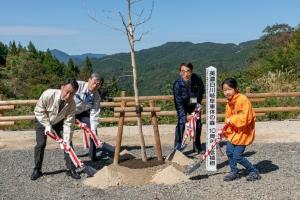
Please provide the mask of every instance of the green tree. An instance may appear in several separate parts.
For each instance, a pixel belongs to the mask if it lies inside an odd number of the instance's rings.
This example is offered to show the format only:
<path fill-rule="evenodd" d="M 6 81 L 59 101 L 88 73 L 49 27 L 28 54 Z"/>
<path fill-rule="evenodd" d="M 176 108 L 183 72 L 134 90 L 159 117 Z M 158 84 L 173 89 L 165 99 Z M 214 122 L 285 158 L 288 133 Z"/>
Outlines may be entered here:
<path fill-rule="evenodd" d="M 6 58 L 8 51 L 8 47 L 4 44 L 1 42 L 0 43 L 0 67 L 4 67 L 5 66 Z"/>
<path fill-rule="evenodd" d="M 50 87 L 58 87 L 59 85 L 62 81 L 64 77 L 64 70 L 65 66 L 64 64 L 59 62 L 55 57 L 53 57 L 49 49 L 42 55 L 42 63 L 44 70 L 45 68 L 44 80 L 46 81 L 45 83 L 49 84 Z"/>
<path fill-rule="evenodd" d="M 88 56 L 87 56 L 85 60 L 83 68 L 81 69 L 78 75 L 78 80 L 87 80 L 93 72 L 93 69 L 92 64 Z"/>
<path fill-rule="evenodd" d="M 263 35 L 264 34 L 261 38 L 261 42 L 257 45 L 257 47 L 258 53 L 257 51 L 258 58 L 262 58 L 266 57 L 271 54 L 279 48 L 287 44 L 292 37 L 295 29 L 287 24 L 275 24 L 271 26 L 267 26 L 263 31 Z"/>
<path fill-rule="evenodd" d="M 6 66 L 3 72 L 4 76 L 13 96 L 18 98 L 27 97 L 27 93 L 31 86 L 37 84 L 41 82 L 40 79 L 44 76 L 43 71 L 43 67 L 42 67 L 39 59 L 35 58 L 34 58 L 27 51 L 23 52 L 20 52 L 17 56 L 12 53 L 8 53 L 6 60 Z"/>
<path fill-rule="evenodd" d="M 38 52 L 33 43 L 30 41 L 27 47 L 28 51 L 34 55 L 37 55 Z"/>
<path fill-rule="evenodd" d="M 76 78 L 79 72 L 79 71 L 78 67 L 74 64 L 73 60 L 70 58 L 68 61 L 66 68 L 65 66 L 64 75 L 65 79 L 68 78 Z"/>
<path fill-rule="evenodd" d="M 111 79 L 111 80 L 105 82 L 102 87 L 100 92 L 101 94 L 101 98 L 104 99 L 108 99 L 112 97 L 120 96 L 121 88 L 120 88 L 116 79 L 114 75 Z"/>
<path fill-rule="evenodd" d="M 17 55 L 18 53 L 18 51 L 15 41 L 11 42 L 9 44 L 9 51 L 11 55 Z"/>

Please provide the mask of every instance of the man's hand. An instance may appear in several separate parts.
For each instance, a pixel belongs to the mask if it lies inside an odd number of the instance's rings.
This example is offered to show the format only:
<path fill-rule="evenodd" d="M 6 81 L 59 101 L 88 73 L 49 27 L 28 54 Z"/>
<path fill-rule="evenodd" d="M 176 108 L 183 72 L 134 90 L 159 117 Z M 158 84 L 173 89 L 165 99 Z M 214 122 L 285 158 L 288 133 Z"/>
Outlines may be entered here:
<path fill-rule="evenodd" d="M 49 125 L 45 127 L 45 132 L 44 130 L 45 136 L 47 132 L 52 132 L 52 127 L 53 126 Z"/>
<path fill-rule="evenodd" d="M 230 119 L 231 118 L 227 118 L 226 120 L 226 124 L 231 124 Z"/>
<path fill-rule="evenodd" d="M 190 121 L 191 120 L 193 116 L 192 115 L 188 115 L 187 117 L 187 121 Z"/>

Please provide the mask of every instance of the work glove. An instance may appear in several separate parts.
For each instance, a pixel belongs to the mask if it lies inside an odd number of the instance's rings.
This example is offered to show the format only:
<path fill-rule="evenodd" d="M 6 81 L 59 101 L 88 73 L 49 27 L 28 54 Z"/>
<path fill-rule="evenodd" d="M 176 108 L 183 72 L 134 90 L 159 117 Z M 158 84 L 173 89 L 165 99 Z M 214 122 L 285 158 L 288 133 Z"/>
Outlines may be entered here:
<path fill-rule="evenodd" d="M 227 118 L 226 120 L 226 124 L 231 124 L 230 119 L 231 118 Z"/>
<path fill-rule="evenodd" d="M 53 126 L 49 125 L 45 127 L 44 134 L 46 135 L 47 132 L 52 132 L 52 127 Z"/>

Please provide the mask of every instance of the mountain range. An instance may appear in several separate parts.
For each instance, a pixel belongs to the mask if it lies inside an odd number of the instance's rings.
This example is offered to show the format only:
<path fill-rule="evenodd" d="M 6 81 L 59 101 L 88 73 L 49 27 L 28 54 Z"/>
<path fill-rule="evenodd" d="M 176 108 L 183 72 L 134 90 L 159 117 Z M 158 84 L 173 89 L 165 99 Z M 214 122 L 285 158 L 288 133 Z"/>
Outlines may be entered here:
<path fill-rule="evenodd" d="M 255 48 L 259 40 L 254 40 L 238 44 L 227 44 L 213 43 L 209 42 L 196 44 L 189 42 L 169 42 L 160 46 L 142 50 L 136 52 L 136 56 L 139 92 L 143 95 L 155 95 L 167 93 L 172 88 L 172 84 L 178 75 L 178 68 L 181 62 L 191 62 L 194 66 L 194 72 L 200 75 L 204 81 L 205 75 L 205 68 L 211 66 L 217 67 L 218 73 L 225 72 L 230 72 L 242 69 L 248 66 L 248 61 L 255 52 Z M 107 79 L 111 79 L 113 75 L 121 86 L 128 91 L 133 91 L 132 82 L 132 71 L 130 57 L 130 53 L 118 53 L 120 54 L 109 55 L 99 59 L 91 59 L 94 70 L 100 72 Z"/>
<path fill-rule="evenodd" d="M 147 49 L 144 49 L 136 52 L 136 59 L 137 65 L 139 93 L 142 95 L 156 95 L 165 93 L 172 88 L 172 84 L 178 75 L 178 68 L 181 62 L 192 62 L 194 66 L 194 72 L 201 76 L 203 80 L 205 77 L 205 68 L 211 66 L 217 67 L 218 73 L 235 71 L 247 67 L 249 58 L 255 53 L 255 47 L 260 40 L 253 40 L 237 44 L 230 43 L 226 44 L 207 42 L 203 43 L 179 42 L 169 42 L 159 46 Z M 132 80 L 132 70 L 130 58 L 130 53 L 118 53 L 113 55 L 97 54 L 89 54 L 94 70 L 100 73 L 104 76 L 105 80 L 109 81 L 114 77 L 123 90 L 133 91 Z M 67 57 L 58 50 L 52 50 L 52 51 L 56 58 L 64 62 L 66 62 Z M 82 55 L 71 56 L 77 64 L 82 65 L 84 59 L 87 54 Z"/>
<path fill-rule="evenodd" d="M 75 64 L 81 64 L 85 60 L 87 56 L 90 58 L 94 58 L 99 59 L 106 56 L 106 54 L 101 54 L 87 53 L 79 55 L 70 55 L 62 51 L 55 49 L 51 50 L 50 49 L 51 54 L 59 60 L 60 62 L 67 63 L 71 57 Z"/>

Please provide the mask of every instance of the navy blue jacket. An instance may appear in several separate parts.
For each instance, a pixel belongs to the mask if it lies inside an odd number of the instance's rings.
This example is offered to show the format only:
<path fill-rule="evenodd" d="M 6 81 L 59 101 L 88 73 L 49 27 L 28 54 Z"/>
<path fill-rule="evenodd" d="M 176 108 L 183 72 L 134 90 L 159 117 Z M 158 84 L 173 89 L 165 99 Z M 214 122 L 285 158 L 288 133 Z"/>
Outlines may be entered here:
<path fill-rule="evenodd" d="M 186 123 L 187 121 L 186 122 L 187 113 L 192 113 L 195 107 L 195 104 L 190 104 L 190 98 L 192 97 L 196 97 L 197 99 L 197 103 L 201 103 L 203 96 L 205 92 L 205 88 L 202 79 L 195 74 L 193 73 L 191 77 L 191 92 L 189 92 L 189 90 L 181 76 L 174 82 L 173 87 L 173 92 L 175 107 L 177 112 L 178 122 L 181 123 Z"/>

